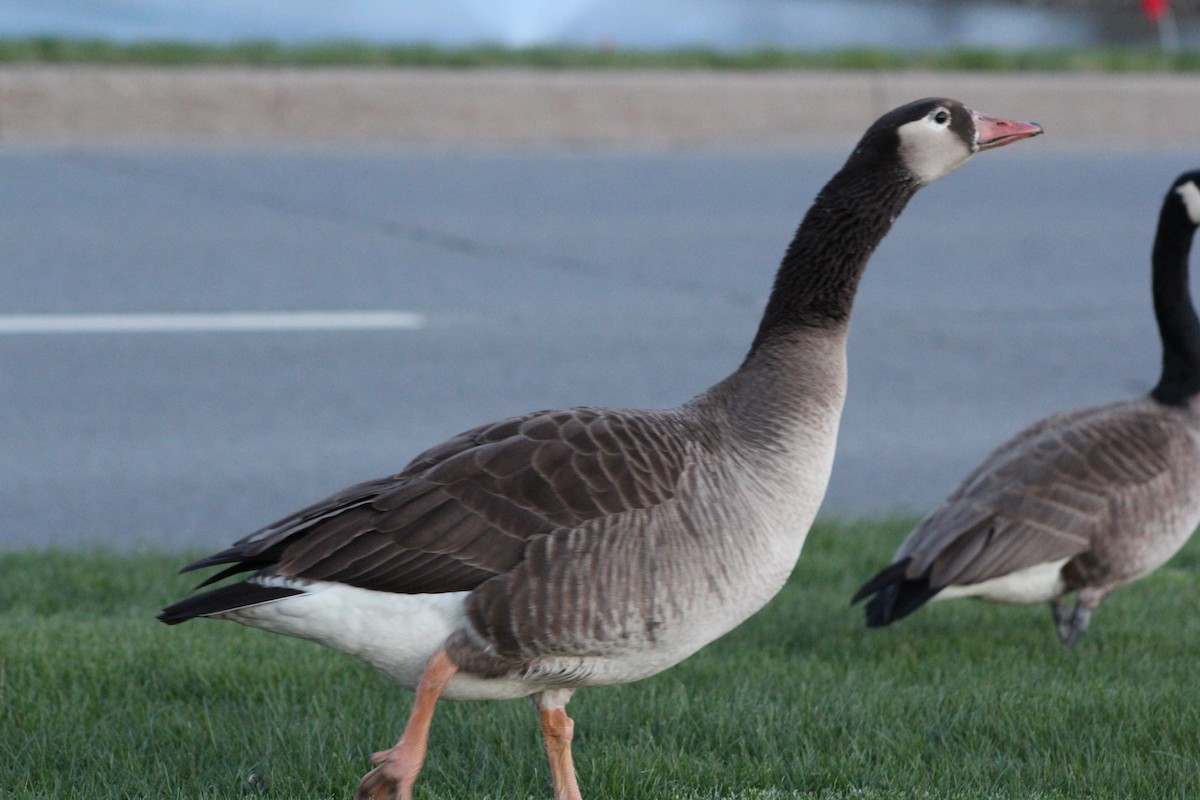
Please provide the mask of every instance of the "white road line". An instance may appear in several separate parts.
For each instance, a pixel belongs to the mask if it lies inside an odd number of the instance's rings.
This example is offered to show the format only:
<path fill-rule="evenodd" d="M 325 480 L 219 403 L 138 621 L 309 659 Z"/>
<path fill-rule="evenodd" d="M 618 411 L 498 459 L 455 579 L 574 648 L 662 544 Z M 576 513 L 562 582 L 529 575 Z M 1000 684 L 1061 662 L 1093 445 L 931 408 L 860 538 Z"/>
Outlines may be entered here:
<path fill-rule="evenodd" d="M 324 331 L 379 330 L 393 329 L 416 330 L 426 325 L 424 315 L 403 311 L 296 311 L 292 312 L 245 312 L 6 315 L 0 315 L 0 334 L 94 334 L 119 333 L 227 332 Z"/>

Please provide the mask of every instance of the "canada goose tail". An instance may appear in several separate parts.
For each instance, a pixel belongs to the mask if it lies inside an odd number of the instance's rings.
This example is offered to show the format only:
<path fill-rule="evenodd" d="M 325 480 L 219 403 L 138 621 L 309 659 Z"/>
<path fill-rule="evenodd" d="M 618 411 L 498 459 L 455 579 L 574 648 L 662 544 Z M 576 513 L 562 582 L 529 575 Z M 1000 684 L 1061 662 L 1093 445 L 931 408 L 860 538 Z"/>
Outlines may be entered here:
<path fill-rule="evenodd" d="M 851 605 L 873 595 L 865 607 L 867 627 L 881 627 L 908 616 L 937 594 L 941 588 L 930 588 L 928 576 L 908 579 L 906 572 L 910 559 L 906 558 L 886 567 L 869 580 L 859 589 L 851 600 Z"/>

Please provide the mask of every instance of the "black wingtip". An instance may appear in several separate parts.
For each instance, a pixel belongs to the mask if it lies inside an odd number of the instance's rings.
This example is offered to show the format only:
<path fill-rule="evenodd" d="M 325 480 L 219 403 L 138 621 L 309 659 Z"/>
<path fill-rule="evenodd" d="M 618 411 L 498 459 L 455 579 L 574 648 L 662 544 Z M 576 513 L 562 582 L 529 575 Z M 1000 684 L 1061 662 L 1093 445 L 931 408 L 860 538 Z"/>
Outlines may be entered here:
<path fill-rule="evenodd" d="M 208 577 L 196 585 L 194 589 L 203 588 L 240 573 L 266 568 L 276 564 L 277 554 L 273 551 L 265 553 L 248 554 L 246 545 L 234 545 L 224 550 L 191 563 L 180 569 L 179 573 L 183 574 L 214 566 L 227 564 L 231 565 Z"/>
<path fill-rule="evenodd" d="M 859 588 L 849 603 L 853 605 L 895 583 L 905 579 L 905 572 L 911 559 L 907 558 L 891 564 L 879 572 Z"/>
<path fill-rule="evenodd" d="M 856 592 L 850 604 L 854 604 L 874 594 L 865 608 L 866 625 L 873 628 L 886 626 L 911 614 L 937 594 L 941 587 L 932 588 L 927 575 L 909 579 L 905 574 L 911 559 L 905 558 L 888 566 L 873 577 Z"/>
<path fill-rule="evenodd" d="M 211 566 L 242 561 L 243 557 L 243 553 L 241 548 L 235 546 L 198 560 L 187 565 L 179 570 L 179 574 L 184 574 Z"/>
<path fill-rule="evenodd" d="M 199 583 L 194 588 L 194 590 L 202 588 L 216 583 L 228 577 L 248 571 L 258 569 L 261 565 L 249 562 L 239 562 L 215 573 Z"/>
<path fill-rule="evenodd" d="M 278 586 L 265 586 L 248 582 L 243 582 L 221 587 L 187 598 L 169 606 L 157 615 L 158 620 L 169 625 L 175 625 L 194 618 L 208 616 L 251 606 L 258 605 L 302 593 L 301 589 Z"/>

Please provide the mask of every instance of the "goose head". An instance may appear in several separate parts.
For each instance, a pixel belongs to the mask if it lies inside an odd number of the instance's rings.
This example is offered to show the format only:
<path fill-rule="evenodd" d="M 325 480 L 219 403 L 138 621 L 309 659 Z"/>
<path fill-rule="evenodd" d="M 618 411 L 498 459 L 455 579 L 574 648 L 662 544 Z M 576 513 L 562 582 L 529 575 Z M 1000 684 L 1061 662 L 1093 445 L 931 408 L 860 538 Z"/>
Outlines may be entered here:
<path fill-rule="evenodd" d="M 854 153 L 897 163 L 920 185 L 926 185 L 947 174 L 980 151 L 994 148 L 1042 133 L 1042 127 L 1035 123 L 1003 119 L 983 114 L 949 98 L 924 98 L 899 107 L 880 118 L 867 130 Z"/>

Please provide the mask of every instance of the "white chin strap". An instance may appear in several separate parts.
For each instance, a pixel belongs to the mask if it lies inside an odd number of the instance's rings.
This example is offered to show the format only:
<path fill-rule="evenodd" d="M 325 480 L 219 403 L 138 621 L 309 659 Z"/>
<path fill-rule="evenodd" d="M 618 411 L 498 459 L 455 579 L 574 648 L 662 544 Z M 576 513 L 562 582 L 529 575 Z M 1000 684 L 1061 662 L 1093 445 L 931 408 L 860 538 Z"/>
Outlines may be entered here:
<path fill-rule="evenodd" d="M 1200 225 L 1200 190 L 1195 182 L 1191 181 L 1176 187 L 1175 191 L 1182 198 L 1192 223 L 1196 225 Z"/>

